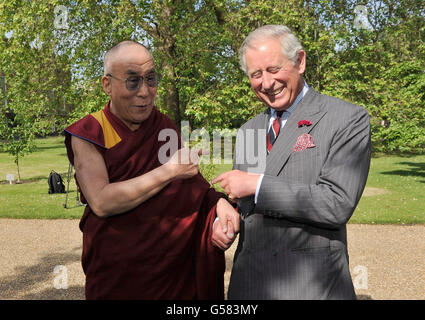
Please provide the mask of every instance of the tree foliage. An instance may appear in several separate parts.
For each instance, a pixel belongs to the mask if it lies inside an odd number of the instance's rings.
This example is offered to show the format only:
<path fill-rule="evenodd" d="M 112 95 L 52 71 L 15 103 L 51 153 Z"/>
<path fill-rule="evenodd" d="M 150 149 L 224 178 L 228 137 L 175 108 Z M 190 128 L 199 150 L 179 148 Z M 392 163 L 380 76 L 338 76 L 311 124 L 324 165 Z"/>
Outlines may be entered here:
<path fill-rule="evenodd" d="M 103 107 L 107 100 L 100 83 L 104 53 L 119 41 L 131 39 L 142 43 L 151 49 L 162 78 L 158 93 L 157 106 L 179 124 L 183 120 L 188 120 L 193 129 L 203 127 L 210 131 L 216 128 L 237 128 L 264 108 L 252 92 L 246 77 L 238 67 L 238 49 L 246 35 L 255 28 L 267 24 L 284 24 L 290 27 L 300 39 L 307 53 L 307 70 L 305 76 L 308 83 L 318 91 L 347 100 L 365 107 L 371 115 L 373 146 L 377 151 L 423 152 L 425 145 L 425 73 L 425 3 L 419 0 L 372 0 L 365 4 L 367 11 L 363 29 L 355 25 L 357 1 L 321 0 L 253 0 L 249 1 L 223 0 L 214 1 L 166 0 L 125 1 L 115 0 L 32 1 L 11 0 L 0 2 L 0 74 L 6 81 L 6 90 L 1 90 L 0 134 L 3 147 L 20 141 L 22 145 L 30 146 L 32 137 L 59 131 L 71 122 Z"/>

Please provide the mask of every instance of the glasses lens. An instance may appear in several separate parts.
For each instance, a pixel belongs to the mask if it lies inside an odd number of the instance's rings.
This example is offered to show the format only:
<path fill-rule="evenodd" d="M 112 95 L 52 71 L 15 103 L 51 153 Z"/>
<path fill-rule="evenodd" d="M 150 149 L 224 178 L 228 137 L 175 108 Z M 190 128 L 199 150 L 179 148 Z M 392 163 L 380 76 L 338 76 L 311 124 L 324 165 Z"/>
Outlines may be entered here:
<path fill-rule="evenodd" d="M 143 81 L 146 81 L 146 84 L 150 87 L 157 87 L 159 82 L 160 76 L 155 73 L 151 73 L 153 74 L 148 74 L 144 77 L 140 76 L 131 76 L 126 79 L 126 86 L 128 90 L 133 91 L 139 89 Z"/>
<path fill-rule="evenodd" d="M 148 86 L 153 87 L 157 87 L 158 85 L 158 81 L 159 79 L 157 74 L 153 73 L 154 74 L 150 74 L 146 75 L 145 80 Z"/>
<path fill-rule="evenodd" d="M 140 87 L 141 81 L 143 81 L 143 78 L 138 76 L 132 76 L 128 78 L 127 77 L 126 84 L 127 89 L 131 91 L 136 90 Z"/>

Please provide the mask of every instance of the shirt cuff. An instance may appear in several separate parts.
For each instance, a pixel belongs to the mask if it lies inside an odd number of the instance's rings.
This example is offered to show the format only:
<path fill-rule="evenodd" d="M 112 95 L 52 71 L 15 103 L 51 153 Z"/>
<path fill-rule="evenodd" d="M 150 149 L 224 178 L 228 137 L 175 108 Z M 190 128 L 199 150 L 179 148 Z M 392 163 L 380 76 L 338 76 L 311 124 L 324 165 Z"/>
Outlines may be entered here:
<path fill-rule="evenodd" d="M 255 194 L 254 203 L 257 204 L 257 200 L 259 191 L 261 186 L 262 180 L 264 176 L 264 174 L 261 174 L 259 180 L 258 180 Z"/>
<path fill-rule="evenodd" d="M 219 217 L 216 217 L 213 223 L 213 227 L 212 228 L 214 229 L 215 224 L 219 219 Z"/>

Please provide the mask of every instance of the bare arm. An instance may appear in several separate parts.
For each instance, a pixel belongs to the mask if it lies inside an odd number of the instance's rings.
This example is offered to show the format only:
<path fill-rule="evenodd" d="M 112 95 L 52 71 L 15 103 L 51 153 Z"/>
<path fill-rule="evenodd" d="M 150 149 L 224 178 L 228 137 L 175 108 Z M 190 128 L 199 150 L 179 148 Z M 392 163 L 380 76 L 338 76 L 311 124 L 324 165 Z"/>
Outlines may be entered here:
<path fill-rule="evenodd" d="M 124 181 L 114 183 L 110 183 L 105 163 L 103 158 L 94 145 L 77 137 L 73 136 L 71 141 L 74 154 L 74 163 L 76 175 L 81 189 L 88 203 L 95 214 L 101 217 L 106 217 L 125 212 L 134 208 L 156 194 L 172 181 L 181 178 L 190 178 L 198 173 L 198 163 L 184 159 L 179 163 L 178 159 L 185 158 L 189 158 L 189 152 L 181 152 L 188 149 L 181 149 L 165 164 L 140 176 Z M 193 152 L 199 152 L 193 149 L 191 159 L 194 159 Z M 200 150 L 199 155 L 203 153 Z"/>

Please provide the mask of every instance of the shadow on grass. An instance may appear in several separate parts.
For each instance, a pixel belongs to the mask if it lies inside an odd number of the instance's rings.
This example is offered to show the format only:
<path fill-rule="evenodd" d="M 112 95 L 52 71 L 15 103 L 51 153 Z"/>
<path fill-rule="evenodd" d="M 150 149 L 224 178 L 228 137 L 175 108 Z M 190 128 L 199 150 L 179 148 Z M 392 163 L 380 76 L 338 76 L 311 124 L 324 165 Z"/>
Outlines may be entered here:
<path fill-rule="evenodd" d="M 84 290 L 84 286 L 71 286 L 66 289 L 55 289 L 53 283 L 56 276 L 54 272 L 54 268 L 59 265 L 68 265 L 73 262 L 80 261 L 81 255 L 81 247 L 77 247 L 68 253 L 52 253 L 42 257 L 37 264 L 29 266 L 23 266 L 17 267 L 14 275 L 0 278 L 0 299 L 12 299 L 25 300 L 29 299 L 42 300 L 76 300 L 85 299 Z M 33 292 L 39 285 L 45 285 L 46 282 L 51 284 L 51 288 L 46 289 L 39 292 Z"/>
<path fill-rule="evenodd" d="M 425 178 L 425 163 L 409 162 L 403 161 L 405 162 L 398 162 L 397 164 L 405 165 L 410 167 L 410 168 L 403 170 L 395 170 L 391 171 L 381 172 L 381 174 L 390 175 L 407 176 L 411 176 L 416 177 Z M 421 180 L 420 182 L 425 183 L 425 180 Z"/>
<path fill-rule="evenodd" d="M 39 146 L 36 147 L 35 152 L 48 150 L 59 149 L 64 149 L 65 147 L 65 145 L 63 144 L 59 144 L 55 145 Z"/>
<path fill-rule="evenodd" d="M 390 156 L 391 157 L 392 157 L 411 158 L 424 155 L 424 154 L 413 153 L 409 153 L 391 152 L 376 152 L 372 151 L 372 158 L 382 158 Z"/>
<path fill-rule="evenodd" d="M 24 183 L 28 183 L 35 182 L 46 179 L 46 180 L 48 179 L 50 172 L 50 171 L 54 170 L 52 169 L 44 175 L 34 176 L 30 178 L 21 178 L 21 182 Z M 66 178 L 68 173 L 66 172 L 62 172 L 54 171 L 56 172 L 62 176 L 62 178 Z M 5 181 L 8 183 L 9 183 L 8 181 L 4 180 L 2 180 L 2 182 Z M 15 180 L 14 184 L 16 182 Z"/>
<path fill-rule="evenodd" d="M 25 184 L 38 182 L 43 180 L 47 181 L 45 182 L 47 183 L 50 172 L 50 171 L 45 175 L 41 176 L 37 176 L 26 179 L 21 179 L 19 184 Z M 64 183 L 67 183 L 68 172 L 56 172 L 61 175 L 62 178 Z M 9 184 L 9 181 L 5 180 L 0 180 L 0 184 Z M 74 175 L 73 173 L 71 177 L 71 182 L 74 178 Z M 12 184 L 18 184 L 16 181 Z"/>

